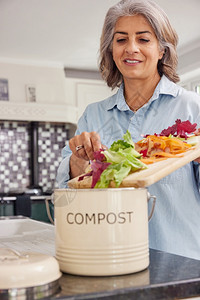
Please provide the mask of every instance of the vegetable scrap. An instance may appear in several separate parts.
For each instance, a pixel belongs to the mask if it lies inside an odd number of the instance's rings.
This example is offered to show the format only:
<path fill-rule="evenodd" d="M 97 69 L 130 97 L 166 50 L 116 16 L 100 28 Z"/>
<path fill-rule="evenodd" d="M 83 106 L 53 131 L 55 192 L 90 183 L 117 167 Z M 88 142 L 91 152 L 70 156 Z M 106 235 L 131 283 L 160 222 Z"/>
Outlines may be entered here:
<path fill-rule="evenodd" d="M 187 133 L 193 133 L 196 129 L 197 124 L 196 123 L 192 124 L 191 123 L 189 120 L 185 121 L 180 121 L 182 120 L 178 119 L 175 122 L 175 124 L 168 128 L 163 130 L 160 134 L 160 136 L 167 136 L 171 135 L 187 139 L 188 137 Z"/>
<path fill-rule="evenodd" d="M 196 144 L 195 136 L 200 134 L 200 129 L 196 129 L 197 123 L 191 124 L 189 120 L 183 122 L 179 119 L 177 119 L 174 125 L 165 129 L 159 134 L 147 135 L 141 140 L 136 143 L 133 142 L 130 132 L 127 130 L 126 135 L 125 133 L 122 140 L 114 141 L 110 148 L 106 150 L 102 149 L 100 151 L 94 152 L 94 159 L 91 163 L 89 172 L 79 177 L 79 182 L 88 176 L 92 176 L 92 183 L 91 188 L 108 188 L 111 182 L 115 183 L 115 187 L 119 187 L 123 179 L 130 174 L 134 172 L 148 168 L 148 165 L 157 162 L 171 158 L 179 157 L 183 156 L 183 153 L 191 149 L 192 146 Z"/>
<path fill-rule="evenodd" d="M 142 156 L 141 161 L 145 162 L 145 164 L 151 164 L 169 158 L 177 157 L 177 154 L 183 153 L 187 151 L 195 144 L 193 139 L 194 135 L 199 135 L 199 131 L 195 129 L 197 125 L 196 123 L 192 124 L 189 120 L 185 121 L 181 121 L 180 119 L 177 119 L 174 124 L 166 129 L 162 130 L 160 134 L 148 135 L 143 139 L 135 144 L 137 150 Z"/>
<path fill-rule="evenodd" d="M 109 149 L 105 150 L 101 150 L 94 153 L 94 159 L 91 163 L 91 171 L 84 175 L 79 177 L 79 181 L 84 179 L 86 175 L 87 176 L 92 176 L 92 183 L 91 188 L 107 188 L 112 180 L 118 188 L 123 179 L 132 172 L 134 172 L 142 169 L 146 169 L 147 167 L 140 159 L 142 155 L 135 150 L 135 145 L 128 130 L 124 136 L 123 135 L 123 140 L 119 140 L 114 142 Z"/>
<path fill-rule="evenodd" d="M 172 158 L 177 157 L 177 154 L 181 154 L 185 152 L 192 147 L 192 145 L 175 137 L 171 136 L 167 137 L 168 136 L 164 136 L 150 135 L 135 144 L 136 148 L 137 151 L 142 154 L 143 157 L 142 157 L 141 161 L 147 164 L 150 164 L 159 161 L 164 160 L 168 158 Z"/>

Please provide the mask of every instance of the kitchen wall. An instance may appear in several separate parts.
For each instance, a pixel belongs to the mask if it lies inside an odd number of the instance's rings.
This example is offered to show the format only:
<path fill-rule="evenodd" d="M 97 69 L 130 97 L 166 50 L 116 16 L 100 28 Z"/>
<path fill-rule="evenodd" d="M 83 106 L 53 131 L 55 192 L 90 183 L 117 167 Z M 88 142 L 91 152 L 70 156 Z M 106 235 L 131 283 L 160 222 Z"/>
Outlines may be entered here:
<path fill-rule="evenodd" d="M 77 121 L 88 103 L 104 99 L 114 93 L 114 91 L 110 91 L 104 82 L 98 78 L 93 78 L 93 73 L 91 78 L 73 78 L 69 77 L 69 72 L 65 70 L 62 66 L 50 64 L 51 65 L 44 65 L 35 62 L 27 64 L 13 61 L 13 62 L 0 61 L 0 79 L 8 79 L 9 101 L 0 100 L 0 193 L 6 193 L 9 191 L 23 189 L 30 185 L 31 173 L 30 162 L 31 158 L 30 139 L 30 123 L 35 121 L 38 125 L 38 150 L 39 184 L 45 192 L 57 187 L 55 181 L 57 169 L 61 160 L 61 151 L 67 141 L 74 133 Z M 32 85 L 36 87 L 36 101 L 31 103 L 27 100 L 26 89 L 27 85 Z"/>
<path fill-rule="evenodd" d="M 0 79 L 7 79 L 8 83 L 9 101 L 0 100 L 0 193 L 5 193 L 16 190 L 22 190 L 31 184 L 31 172 L 30 163 L 31 159 L 30 138 L 30 123 L 37 120 L 38 132 L 38 157 L 37 161 L 39 170 L 39 184 L 45 192 L 57 187 L 55 181 L 57 169 L 61 159 L 61 151 L 69 137 L 74 134 L 76 117 L 74 106 L 70 105 L 70 98 L 67 96 L 64 70 L 62 66 L 52 64 L 48 65 L 33 63 L 26 64 L 14 62 L 0 62 Z M 26 85 L 35 86 L 36 90 L 36 103 L 29 103 L 26 92 Z"/>
<path fill-rule="evenodd" d="M 8 79 L 9 89 L 9 101 L 19 103 L 27 101 L 26 94 L 26 85 L 34 85 L 36 88 L 36 99 L 37 103 L 60 104 L 65 104 L 68 100 L 66 96 L 65 83 L 65 76 L 63 66 L 55 65 L 51 64 L 47 65 L 43 65 L 38 63 L 28 64 L 12 61 L 14 62 L 4 62 L 0 61 L 0 78 Z"/>
<path fill-rule="evenodd" d="M 1 151 L 0 160 L 0 193 L 5 193 L 24 189 L 31 184 L 31 173 L 30 162 L 31 158 L 30 139 L 30 122 L 6 121 L 0 121 L 0 153 Z M 61 151 L 75 127 L 69 124 L 59 123 L 38 122 L 38 158 L 37 160 L 39 172 L 39 180 L 38 184 L 43 188 L 43 192 L 46 192 L 57 187 L 56 180 L 55 182 L 57 169 L 61 160 Z"/>

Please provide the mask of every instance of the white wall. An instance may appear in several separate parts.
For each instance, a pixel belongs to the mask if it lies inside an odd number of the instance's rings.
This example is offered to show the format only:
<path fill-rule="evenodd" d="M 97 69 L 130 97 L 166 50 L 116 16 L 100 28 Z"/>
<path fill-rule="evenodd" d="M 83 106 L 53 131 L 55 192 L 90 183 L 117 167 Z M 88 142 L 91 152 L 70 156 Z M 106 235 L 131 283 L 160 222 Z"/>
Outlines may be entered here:
<path fill-rule="evenodd" d="M 67 104 L 67 98 L 65 86 L 65 76 L 63 68 L 32 65 L 28 65 L 9 63 L 4 63 L 0 62 L 0 78 L 8 79 L 9 83 L 9 101 L 14 102 L 26 102 L 26 85 L 36 85 L 36 92 L 37 102 L 40 103 L 63 104 Z"/>
<path fill-rule="evenodd" d="M 34 64 L 30 64 L 8 63 L 0 62 L 0 78 L 8 80 L 9 96 L 9 101 L 0 101 L 0 120 L 14 120 L 39 121 L 75 123 L 77 122 L 77 108 L 68 96 L 69 94 L 66 87 L 66 79 L 63 67 L 55 66 L 45 66 Z M 36 88 L 36 102 L 27 102 L 26 95 L 26 85 L 34 85 Z"/>
<path fill-rule="evenodd" d="M 26 64 L 3 62 L 0 61 L 0 78 L 8 80 L 9 90 L 9 101 L 0 101 L 0 120 L 6 120 L 51 121 L 76 123 L 86 107 L 89 103 L 105 99 L 117 91 L 110 90 L 104 81 L 100 79 L 66 78 L 64 68 L 60 66 L 43 66 L 35 64 Z M 26 85 L 32 85 L 36 87 L 36 102 L 34 103 L 27 102 L 26 91 Z"/>

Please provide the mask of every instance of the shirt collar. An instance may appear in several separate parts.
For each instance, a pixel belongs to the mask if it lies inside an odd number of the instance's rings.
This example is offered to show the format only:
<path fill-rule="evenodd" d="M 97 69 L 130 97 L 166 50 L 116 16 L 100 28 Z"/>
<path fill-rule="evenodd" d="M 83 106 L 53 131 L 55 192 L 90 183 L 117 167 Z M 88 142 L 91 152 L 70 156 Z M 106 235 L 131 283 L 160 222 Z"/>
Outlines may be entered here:
<path fill-rule="evenodd" d="M 157 86 L 150 100 L 145 105 L 145 106 L 148 105 L 155 100 L 159 98 L 159 95 L 163 94 L 166 95 L 172 95 L 170 96 L 175 97 L 178 95 L 180 88 L 179 86 L 170 80 L 164 75 L 163 75 Z M 124 95 L 124 84 L 122 83 L 119 88 L 119 89 L 116 94 L 110 97 L 107 102 L 107 110 L 113 109 L 116 105 L 120 111 L 125 111 L 130 110 L 130 109 L 125 100 Z"/>
<path fill-rule="evenodd" d="M 151 100 L 154 100 L 158 98 L 160 94 L 170 95 L 174 97 L 176 97 L 178 95 L 180 88 L 179 86 L 170 80 L 164 75 L 161 78 L 161 79 L 156 87 L 156 88 L 152 97 Z"/>
<path fill-rule="evenodd" d="M 116 94 L 115 94 L 108 99 L 107 104 L 107 110 L 111 110 L 112 109 L 116 106 L 120 111 L 125 111 L 130 110 L 130 109 L 125 100 L 124 95 L 124 84 L 122 83 L 119 88 Z"/>

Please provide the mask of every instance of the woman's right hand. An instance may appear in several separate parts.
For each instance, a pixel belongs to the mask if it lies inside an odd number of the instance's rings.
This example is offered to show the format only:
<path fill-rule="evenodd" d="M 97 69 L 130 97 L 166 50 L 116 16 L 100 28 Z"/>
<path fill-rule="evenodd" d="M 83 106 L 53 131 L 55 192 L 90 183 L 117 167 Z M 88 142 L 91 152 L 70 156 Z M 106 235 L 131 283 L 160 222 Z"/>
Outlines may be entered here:
<path fill-rule="evenodd" d="M 99 134 L 96 132 L 83 132 L 79 135 L 77 135 L 70 139 L 69 142 L 69 146 L 73 154 L 78 158 L 86 160 L 86 161 L 93 160 L 93 152 L 98 151 L 101 149 L 105 149 L 106 147 L 101 144 L 101 142 Z"/>

